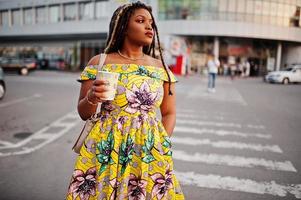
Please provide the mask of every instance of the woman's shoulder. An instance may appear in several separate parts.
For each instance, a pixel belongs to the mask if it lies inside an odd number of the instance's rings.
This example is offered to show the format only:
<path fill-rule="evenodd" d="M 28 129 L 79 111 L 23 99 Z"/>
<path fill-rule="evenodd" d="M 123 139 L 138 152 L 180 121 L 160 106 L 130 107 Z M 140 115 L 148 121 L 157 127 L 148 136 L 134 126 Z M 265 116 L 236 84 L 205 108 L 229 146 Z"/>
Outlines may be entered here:
<path fill-rule="evenodd" d="M 147 56 L 147 60 L 149 64 L 148 65 L 160 68 L 164 68 L 163 64 L 161 60 L 148 55 Z"/>
<path fill-rule="evenodd" d="M 98 65 L 100 57 L 100 53 L 99 55 L 96 55 L 91 58 L 88 62 L 87 65 Z"/>

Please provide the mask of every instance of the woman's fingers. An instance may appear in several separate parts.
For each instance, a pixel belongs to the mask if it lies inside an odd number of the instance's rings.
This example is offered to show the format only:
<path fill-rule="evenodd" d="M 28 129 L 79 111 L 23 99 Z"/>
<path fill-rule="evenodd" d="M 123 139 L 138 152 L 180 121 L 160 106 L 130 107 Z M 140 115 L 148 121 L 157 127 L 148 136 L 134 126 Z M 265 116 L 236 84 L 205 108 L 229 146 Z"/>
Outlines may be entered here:
<path fill-rule="evenodd" d="M 101 86 L 92 86 L 92 91 L 100 93 L 102 92 L 106 92 L 109 91 L 108 87 L 104 85 L 99 85 Z"/>
<path fill-rule="evenodd" d="M 97 86 L 104 85 L 108 85 L 108 81 L 104 80 L 94 80 L 93 85 Z"/>

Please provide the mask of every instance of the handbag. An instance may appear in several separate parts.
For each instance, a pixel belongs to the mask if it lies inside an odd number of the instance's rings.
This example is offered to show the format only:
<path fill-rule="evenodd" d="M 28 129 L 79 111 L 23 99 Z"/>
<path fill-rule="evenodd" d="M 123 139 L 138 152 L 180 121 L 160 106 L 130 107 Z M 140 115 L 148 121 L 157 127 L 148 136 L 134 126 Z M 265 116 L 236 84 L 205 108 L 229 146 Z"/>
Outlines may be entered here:
<path fill-rule="evenodd" d="M 90 118 L 86 120 L 85 124 L 80 133 L 75 143 L 72 148 L 75 153 L 79 154 L 80 152 L 80 150 L 83 145 L 85 140 L 93 128 L 96 123 L 99 119 L 99 116 L 101 108 L 101 103 L 98 103 L 97 108 L 95 112 Z M 105 61 L 106 55 L 107 54 L 101 54 L 100 57 L 98 67 L 98 71 L 100 71 Z"/>

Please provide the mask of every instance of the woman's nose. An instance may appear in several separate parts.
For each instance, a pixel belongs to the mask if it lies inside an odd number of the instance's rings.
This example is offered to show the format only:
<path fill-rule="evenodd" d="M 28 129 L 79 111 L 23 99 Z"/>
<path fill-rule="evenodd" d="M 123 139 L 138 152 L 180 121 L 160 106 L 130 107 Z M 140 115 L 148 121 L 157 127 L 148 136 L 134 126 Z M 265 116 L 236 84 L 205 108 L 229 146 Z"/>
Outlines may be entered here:
<path fill-rule="evenodd" d="M 152 26 L 151 25 L 147 25 L 146 28 L 148 30 L 152 30 Z"/>

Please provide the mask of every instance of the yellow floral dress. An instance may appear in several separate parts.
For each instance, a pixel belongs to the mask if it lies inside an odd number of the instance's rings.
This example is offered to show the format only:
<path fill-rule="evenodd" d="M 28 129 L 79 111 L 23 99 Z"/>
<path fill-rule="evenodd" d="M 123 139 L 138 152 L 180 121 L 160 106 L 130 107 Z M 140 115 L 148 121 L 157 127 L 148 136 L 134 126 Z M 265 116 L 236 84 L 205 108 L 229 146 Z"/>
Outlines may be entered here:
<path fill-rule="evenodd" d="M 87 138 L 77 158 L 71 182 L 68 190 L 67 199 L 73 199 L 90 200 L 94 199 L 105 200 L 112 200 L 116 199 L 121 200 L 182 200 L 184 197 L 177 179 L 173 172 L 173 165 L 171 147 L 171 143 L 161 121 L 156 118 L 156 111 L 159 107 L 163 98 L 163 82 L 168 80 L 167 74 L 164 69 L 152 66 L 141 66 L 134 64 L 107 64 L 102 67 L 102 71 L 108 71 L 120 73 L 115 100 L 102 103 L 100 118 Z M 80 81 L 91 79 L 95 79 L 97 71 L 97 66 L 86 66 L 84 70 L 81 74 Z M 174 75 L 169 71 L 172 83 L 177 81 Z"/>

